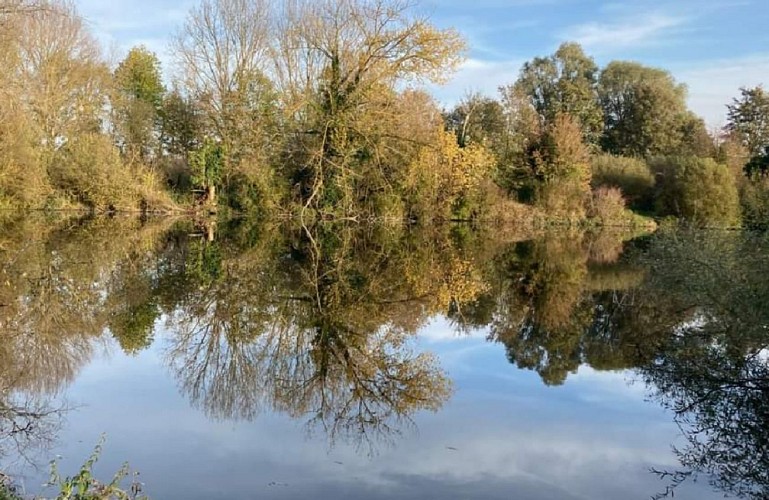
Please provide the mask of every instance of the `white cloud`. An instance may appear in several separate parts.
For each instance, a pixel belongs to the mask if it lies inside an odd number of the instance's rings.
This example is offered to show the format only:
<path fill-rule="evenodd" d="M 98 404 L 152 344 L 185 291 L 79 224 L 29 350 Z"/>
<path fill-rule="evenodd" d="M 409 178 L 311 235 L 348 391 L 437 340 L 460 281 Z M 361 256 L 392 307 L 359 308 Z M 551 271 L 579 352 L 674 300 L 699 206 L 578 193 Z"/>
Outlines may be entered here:
<path fill-rule="evenodd" d="M 520 68 L 524 61 L 520 60 L 492 61 L 469 58 L 460 68 L 454 76 L 445 86 L 432 86 L 430 90 L 442 104 L 449 106 L 454 104 L 469 92 L 478 92 L 496 98 L 500 86 L 512 83 L 517 79 Z"/>
<path fill-rule="evenodd" d="M 712 127 L 720 127 L 725 123 L 726 115 L 726 105 L 730 103 L 734 97 L 739 96 L 739 87 L 751 87 L 762 83 L 769 84 L 769 54 L 755 54 L 742 57 L 722 60 L 699 61 L 696 65 L 682 65 L 671 68 L 673 74 L 680 81 L 687 84 L 689 91 L 689 105 L 692 110 L 704 118 L 707 124 Z"/>
<path fill-rule="evenodd" d="M 662 35 L 668 33 L 674 28 L 678 27 L 687 22 L 686 18 L 667 15 L 660 13 L 652 13 L 640 16 L 628 17 L 619 21 L 611 23 L 591 22 L 569 28 L 562 34 L 562 38 L 580 43 L 585 48 L 595 52 L 608 51 L 643 45 L 653 42 L 659 42 Z"/>
<path fill-rule="evenodd" d="M 485 340 L 489 333 L 484 329 L 475 329 L 468 332 L 461 332 L 446 319 L 442 317 L 433 320 L 418 332 L 418 336 L 432 343 L 476 340 L 480 339 Z"/>
<path fill-rule="evenodd" d="M 570 375 L 566 382 L 572 386 L 581 387 L 581 399 L 596 403 L 610 403 L 622 400 L 640 401 L 649 393 L 647 387 L 636 380 L 631 372 L 625 371 L 612 371 L 598 370 L 586 365 L 582 365 L 576 374 Z"/>

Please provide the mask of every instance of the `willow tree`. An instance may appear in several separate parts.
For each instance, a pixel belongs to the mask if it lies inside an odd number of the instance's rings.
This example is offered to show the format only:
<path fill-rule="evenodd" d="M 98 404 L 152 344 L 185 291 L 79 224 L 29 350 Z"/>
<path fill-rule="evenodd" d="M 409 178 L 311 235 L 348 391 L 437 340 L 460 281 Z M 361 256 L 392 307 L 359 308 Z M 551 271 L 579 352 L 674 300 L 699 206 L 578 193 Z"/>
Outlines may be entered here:
<path fill-rule="evenodd" d="M 105 83 L 106 67 L 101 61 L 97 43 L 72 5 L 62 1 L 38 2 L 4 2 L 0 1 L 0 60 L 3 70 L 0 80 L 0 190 L 13 206 L 39 206 L 51 192 L 47 169 L 55 152 L 69 140 L 86 132 L 99 132 L 105 101 Z"/>
<path fill-rule="evenodd" d="M 18 201 L 19 195 L 23 195 L 25 190 L 20 188 L 24 166 L 18 164 L 26 162 L 30 148 L 25 140 L 19 140 L 19 131 L 26 129 L 20 125 L 26 121 L 27 116 L 16 103 L 17 95 L 16 81 L 10 71 L 1 71 L 0 76 L 0 205 L 8 205 Z M 19 17 L 17 13 L 17 2 L 12 2 L 8 0 L 0 0 L 0 65 L 6 69 L 16 67 L 18 59 L 18 31 Z"/>
<path fill-rule="evenodd" d="M 306 167 L 295 174 L 295 179 L 300 183 L 304 207 L 329 208 L 345 211 L 355 210 L 357 183 L 366 178 L 380 178 L 378 189 L 385 189 L 389 181 L 383 151 L 396 147 L 401 136 L 395 127 L 390 105 L 397 97 L 396 88 L 408 83 L 440 82 L 459 64 L 465 44 L 454 30 L 439 30 L 426 19 L 413 14 L 410 3 L 399 0 L 298 0 L 287 4 L 281 18 L 285 25 L 276 48 L 276 72 L 279 84 L 288 100 L 288 110 L 299 122 L 298 131 L 302 146 L 300 153 Z"/>
<path fill-rule="evenodd" d="M 13 22 L 14 17 L 42 10 L 45 8 L 45 3 L 37 0 L 0 0 L 0 26 L 5 30 L 9 30 L 2 33 L 7 35 L 10 31 L 9 27 Z"/>

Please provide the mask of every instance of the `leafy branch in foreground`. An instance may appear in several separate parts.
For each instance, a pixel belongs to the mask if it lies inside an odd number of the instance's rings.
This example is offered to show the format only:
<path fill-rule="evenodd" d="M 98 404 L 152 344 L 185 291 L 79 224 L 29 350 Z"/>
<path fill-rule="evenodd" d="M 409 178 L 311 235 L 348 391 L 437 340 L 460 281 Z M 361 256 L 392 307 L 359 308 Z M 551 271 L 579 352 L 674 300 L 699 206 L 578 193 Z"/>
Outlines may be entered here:
<path fill-rule="evenodd" d="M 57 460 L 52 460 L 51 465 L 51 475 L 47 487 L 56 487 L 60 490 L 55 500 L 148 500 L 146 496 L 142 495 L 142 485 L 138 480 L 138 472 L 131 472 L 127 462 L 117 471 L 109 483 L 103 483 L 93 476 L 93 467 L 98 460 L 103 450 L 104 437 L 102 437 L 91 455 L 81 467 L 77 474 L 71 477 L 62 477 L 58 469 Z M 128 490 L 123 489 L 122 483 L 129 475 L 133 477 Z"/>

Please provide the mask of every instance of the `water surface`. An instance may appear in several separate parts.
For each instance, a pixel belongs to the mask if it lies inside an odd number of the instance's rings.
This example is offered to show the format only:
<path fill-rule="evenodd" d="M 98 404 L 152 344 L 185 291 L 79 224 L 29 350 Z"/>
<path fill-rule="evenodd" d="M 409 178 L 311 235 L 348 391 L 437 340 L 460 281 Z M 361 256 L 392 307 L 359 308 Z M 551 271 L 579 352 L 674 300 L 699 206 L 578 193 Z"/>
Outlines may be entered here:
<path fill-rule="evenodd" d="M 234 221 L 223 223 L 124 219 L 49 221 L 23 218 L 6 220 L 0 238 L 0 390 L 0 449 L 4 469 L 14 473 L 31 493 L 40 493 L 50 458 L 60 454 L 60 469 L 72 474 L 104 434 L 106 441 L 95 471 L 107 478 L 126 461 L 139 473 L 145 492 L 153 498 L 494 498 L 547 499 L 648 498 L 674 487 L 676 498 L 766 497 L 769 493 L 767 324 L 765 271 L 769 268 L 768 244 L 762 235 L 733 232 L 661 231 L 654 235 L 573 231 L 522 231 L 454 226 L 427 229 L 328 224 L 311 227 Z"/>

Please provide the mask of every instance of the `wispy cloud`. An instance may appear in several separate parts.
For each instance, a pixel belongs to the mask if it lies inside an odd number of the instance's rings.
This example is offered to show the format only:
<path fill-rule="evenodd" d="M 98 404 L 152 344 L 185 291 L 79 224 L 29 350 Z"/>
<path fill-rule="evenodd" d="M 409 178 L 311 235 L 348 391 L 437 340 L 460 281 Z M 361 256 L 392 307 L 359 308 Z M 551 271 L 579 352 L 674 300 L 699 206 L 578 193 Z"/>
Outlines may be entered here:
<path fill-rule="evenodd" d="M 677 79 L 687 84 L 689 91 L 689 107 L 703 117 L 710 127 L 720 127 L 725 123 L 726 115 L 726 105 L 731 103 L 731 99 L 738 96 L 740 87 L 752 87 L 763 83 L 769 85 L 769 53 L 759 53 L 737 58 L 709 60 L 699 62 L 693 65 L 679 66 L 671 68 Z"/>
<path fill-rule="evenodd" d="M 561 38 L 578 42 L 586 48 L 595 51 L 607 51 L 644 45 L 654 42 L 659 42 L 662 37 L 669 35 L 677 28 L 688 22 L 688 18 L 681 16 L 676 16 L 660 13 L 653 13 L 635 17 L 629 16 L 615 22 L 590 22 L 568 28 L 561 34 Z"/>
<path fill-rule="evenodd" d="M 500 61 L 493 61 L 471 58 L 466 61 L 450 81 L 445 86 L 431 86 L 430 90 L 437 97 L 439 101 L 446 105 L 453 105 L 469 92 L 478 92 L 490 96 L 496 96 L 499 87 L 513 82 L 517 79 L 520 68 L 524 60 L 515 59 Z"/>

